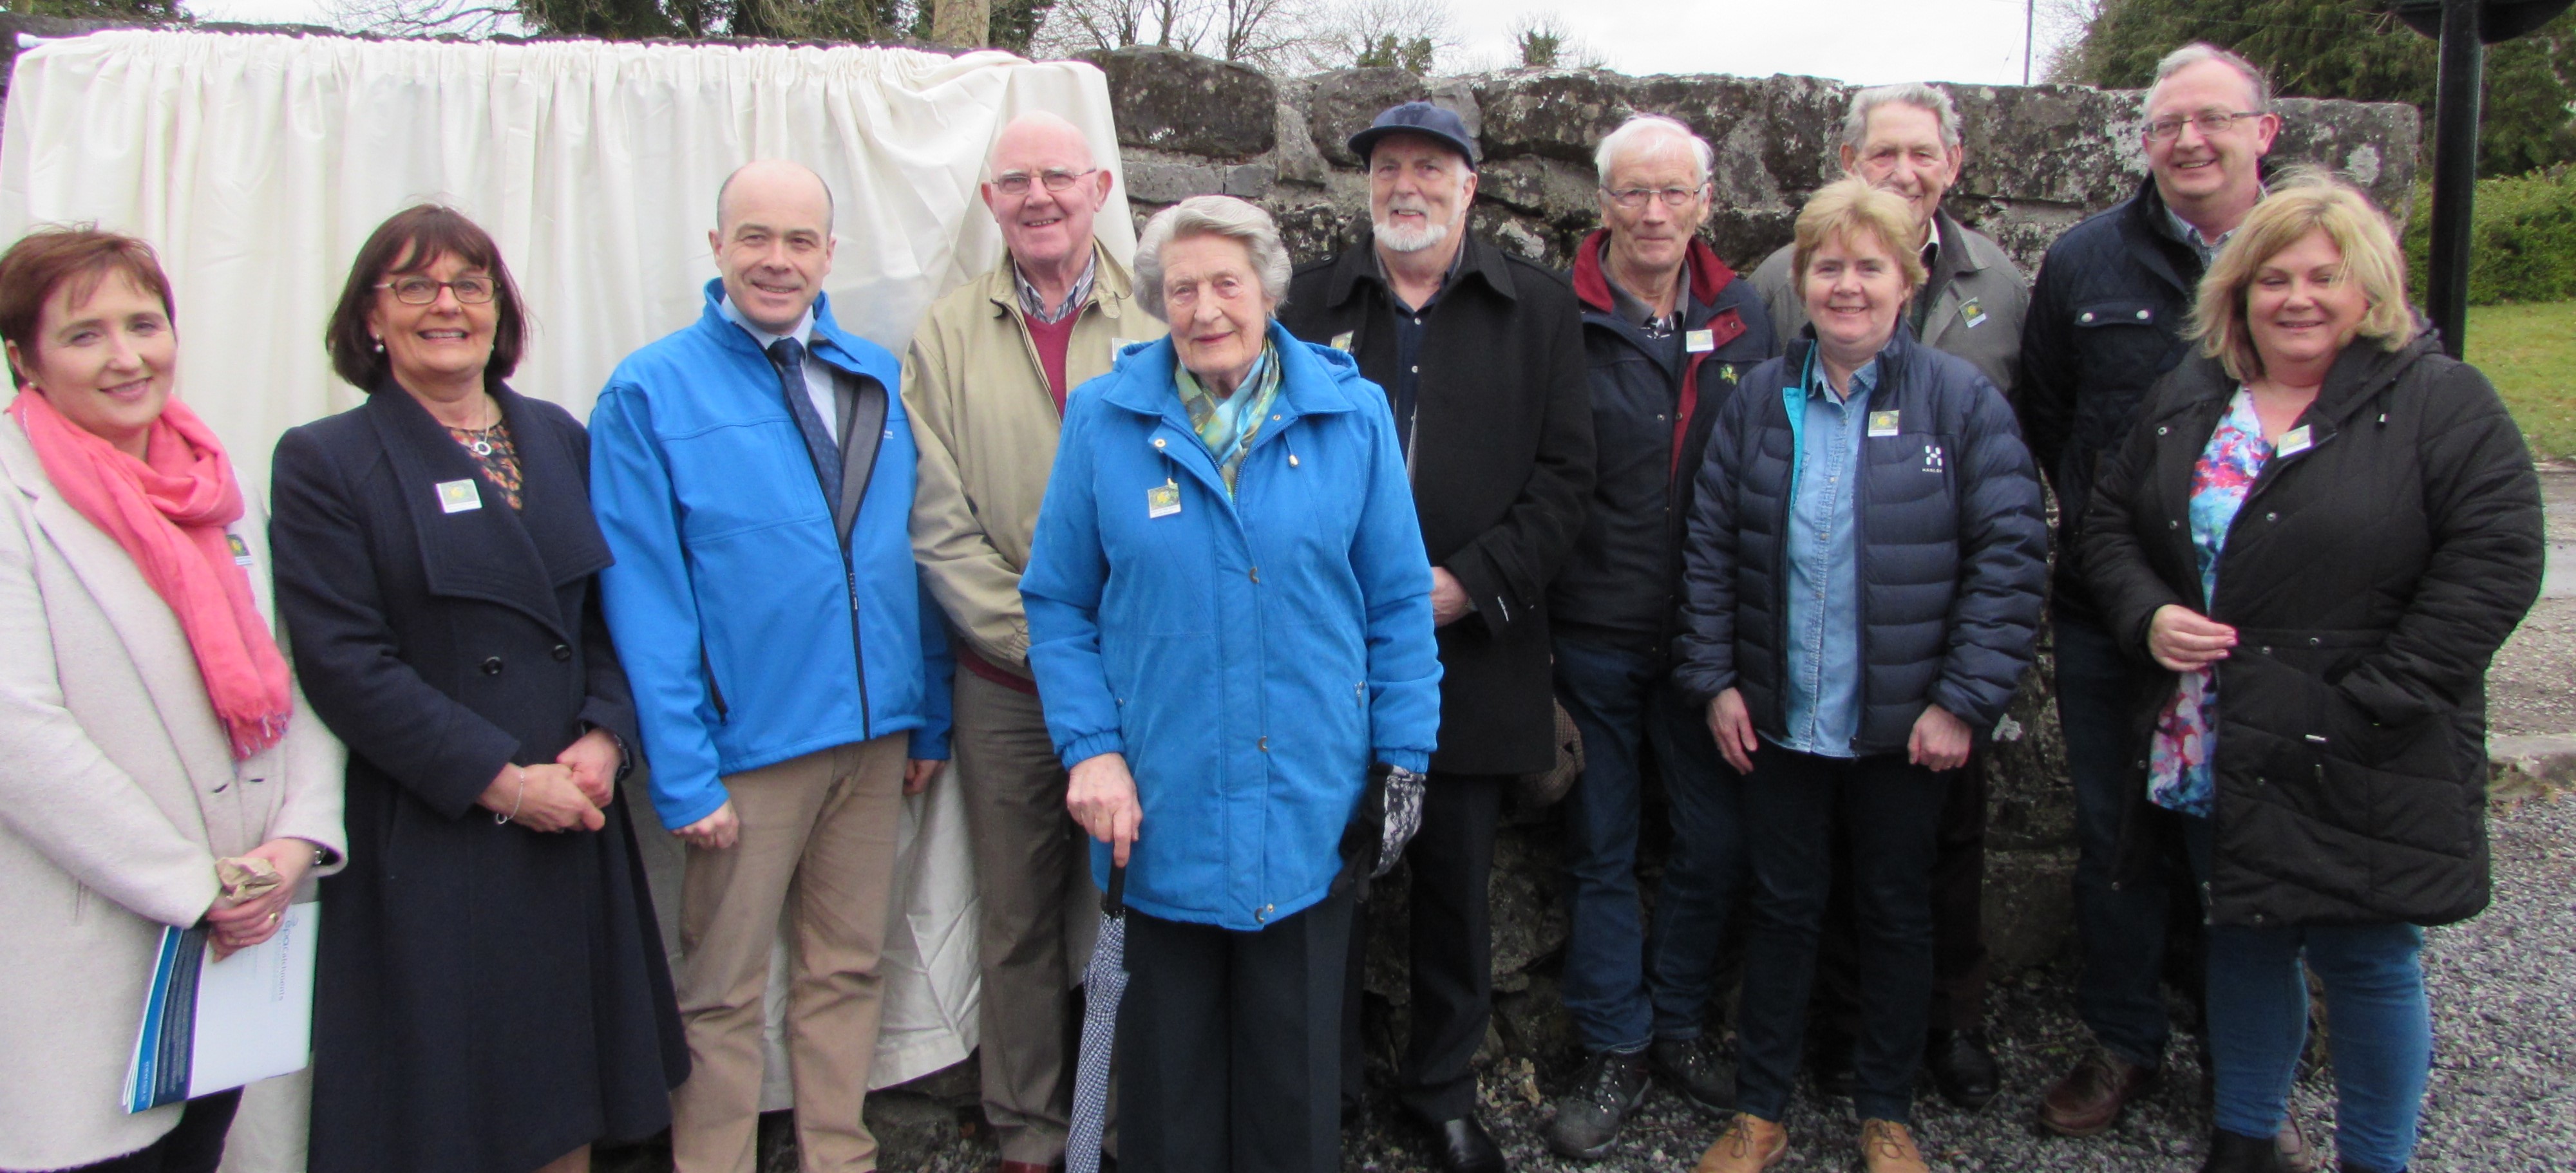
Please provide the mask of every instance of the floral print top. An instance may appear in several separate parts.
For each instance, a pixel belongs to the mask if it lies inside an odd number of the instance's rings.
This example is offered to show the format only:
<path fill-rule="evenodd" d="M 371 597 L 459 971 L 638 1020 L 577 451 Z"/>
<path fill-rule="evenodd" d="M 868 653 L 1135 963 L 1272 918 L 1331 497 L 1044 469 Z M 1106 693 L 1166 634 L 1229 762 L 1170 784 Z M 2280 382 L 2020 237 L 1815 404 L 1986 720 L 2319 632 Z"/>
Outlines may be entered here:
<path fill-rule="evenodd" d="M 2218 562 L 2229 528 L 2274 450 L 2262 437 L 2262 426 L 2248 391 L 2240 387 L 2194 468 L 2188 508 L 2190 534 L 2202 583 L 2204 604 L 2215 597 Z M 2214 673 L 2206 669 L 2181 674 L 2174 693 L 2159 713 L 2150 746 L 2149 798 L 2158 806 L 2205 819 L 2215 806 L 2213 761 L 2216 706 Z"/>
<path fill-rule="evenodd" d="M 463 447 L 513 511 L 522 510 L 522 476 L 515 445 L 505 422 L 495 422 L 491 427 L 480 429 L 448 427 L 449 436 Z"/>

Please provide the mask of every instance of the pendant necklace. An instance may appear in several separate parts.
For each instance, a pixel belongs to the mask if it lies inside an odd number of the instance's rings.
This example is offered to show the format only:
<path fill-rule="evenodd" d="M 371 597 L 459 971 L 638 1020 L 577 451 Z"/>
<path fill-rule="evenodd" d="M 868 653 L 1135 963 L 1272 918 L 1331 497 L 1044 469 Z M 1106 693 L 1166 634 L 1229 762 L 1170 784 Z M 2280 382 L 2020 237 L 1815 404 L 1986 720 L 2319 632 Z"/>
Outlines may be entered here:
<path fill-rule="evenodd" d="M 474 439 L 469 445 L 470 450 L 478 457 L 490 457 L 494 448 L 488 437 L 493 427 L 499 422 L 495 419 L 481 428 L 473 430 Z"/>

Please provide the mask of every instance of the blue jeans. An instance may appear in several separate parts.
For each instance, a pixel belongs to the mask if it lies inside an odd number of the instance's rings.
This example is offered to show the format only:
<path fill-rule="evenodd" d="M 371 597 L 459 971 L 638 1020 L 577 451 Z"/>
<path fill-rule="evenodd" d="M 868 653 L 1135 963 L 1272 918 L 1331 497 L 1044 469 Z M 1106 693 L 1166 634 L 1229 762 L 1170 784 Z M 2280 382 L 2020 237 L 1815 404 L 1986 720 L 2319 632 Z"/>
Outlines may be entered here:
<path fill-rule="evenodd" d="M 1736 773 L 1722 763 L 1701 715 L 1670 684 L 1658 654 L 1590 640 L 1560 637 L 1555 644 L 1555 692 L 1582 736 L 1587 767 L 1563 804 L 1571 923 L 1562 978 L 1562 997 L 1586 1051 L 1635 1050 L 1655 1038 L 1690 1039 L 1700 1035 L 1723 931 L 1744 884 Z M 1636 869 L 1643 783 L 1638 761 L 1641 742 L 1651 742 L 1670 800 L 1673 840 L 1657 902 L 1651 942 L 1643 923 Z"/>
<path fill-rule="evenodd" d="M 2091 624 L 2062 619 L 2054 623 L 2057 699 L 2075 799 L 2079 854 L 2075 877 L 2076 924 L 2082 961 L 2076 996 L 2078 1014 L 2102 1045 L 2128 1062 L 2159 1067 L 2168 1042 L 2170 1026 L 2158 988 L 2163 959 L 2169 897 L 2160 868 L 2143 869 L 2139 877 L 2114 879 L 2123 815 L 2131 802 L 2131 758 L 2141 749 L 2131 746 L 2131 669 L 2110 636 Z"/>
<path fill-rule="evenodd" d="M 2308 988 L 2301 962 L 2323 982 L 2332 1026 L 2332 1064 L 2337 1084 L 2336 1147 L 2346 1169 L 2394 1173 L 2409 1167 L 2431 1060 L 2432 1034 L 2420 960 L 2421 932 L 2411 924 L 2263 928 L 2215 924 L 2208 928 L 2207 1018 L 2217 1127 L 2242 1136 L 2270 1136 L 2283 1121 L 2308 1029 Z M 2211 826 L 2206 819 L 2188 818 L 2183 832 L 2195 874 L 2206 888 L 2211 865 Z"/>
<path fill-rule="evenodd" d="M 1855 1107 L 1861 1118 L 1910 1123 L 1912 1092 L 1925 1043 L 1933 974 L 1930 884 L 1940 819 L 1949 791 L 1949 778 L 1909 763 L 1901 753 L 1838 760 L 1787 750 L 1764 740 L 1742 789 L 1745 839 L 1753 880 L 1739 1016 L 1739 1109 L 1768 1121 L 1783 1121 L 1801 1054 L 1817 943 L 1833 876 L 1833 840 L 1837 826 L 1847 835 L 1858 946 L 1861 1030 L 1854 1055 Z"/>

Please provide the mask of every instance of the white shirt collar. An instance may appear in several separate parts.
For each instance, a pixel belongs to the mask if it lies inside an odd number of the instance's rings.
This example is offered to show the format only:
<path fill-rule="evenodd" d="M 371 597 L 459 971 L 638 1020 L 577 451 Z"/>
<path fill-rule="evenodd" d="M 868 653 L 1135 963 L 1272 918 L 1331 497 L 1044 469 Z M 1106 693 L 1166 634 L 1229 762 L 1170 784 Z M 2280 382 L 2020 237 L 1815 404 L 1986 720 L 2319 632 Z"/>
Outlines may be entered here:
<path fill-rule="evenodd" d="M 811 349 L 811 336 L 816 318 L 810 303 L 791 332 L 784 335 L 771 334 L 752 324 L 727 297 L 720 297 L 720 312 L 728 319 L 750 334 L 758 347 L 765 352 L 777 340 L 784 337 L 794 337 L 809 353 Z"/>

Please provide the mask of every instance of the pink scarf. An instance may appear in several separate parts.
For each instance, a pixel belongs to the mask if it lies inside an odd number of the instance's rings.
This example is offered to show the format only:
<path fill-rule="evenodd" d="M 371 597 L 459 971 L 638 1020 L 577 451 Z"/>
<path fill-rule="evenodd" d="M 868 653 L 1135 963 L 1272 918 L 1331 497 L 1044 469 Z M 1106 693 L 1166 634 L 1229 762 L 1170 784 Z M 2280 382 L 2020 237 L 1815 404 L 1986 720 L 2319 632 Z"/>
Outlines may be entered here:
<path fill-rule="evenodd" d="M 258 612 L 246 569 L 235 563 L 224 527 L 245 515 L 242 497 L 227 457 L 213 432 L 187 407 L 173 399 L 148 433 L 147 461 L 138 461 L 64 417 L 41 393 L 25 389 L 7 409 L 22 427 L 55 489 L 74 509 L 119 543 L 178 619 L 237 760 L 278 743 L 291 713 L 288 669 L 267 624 Z"/>

